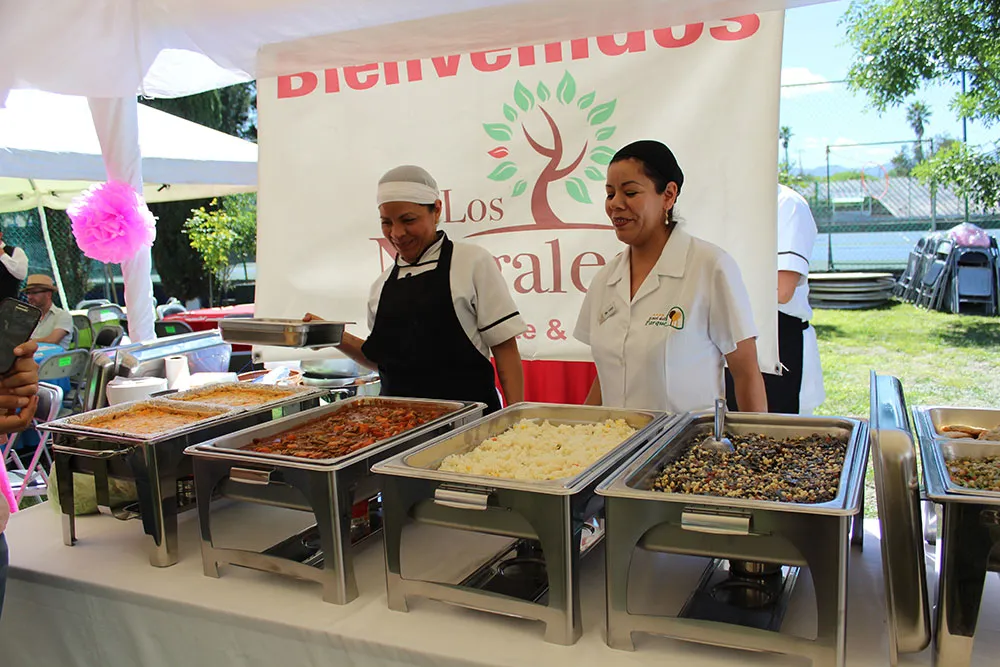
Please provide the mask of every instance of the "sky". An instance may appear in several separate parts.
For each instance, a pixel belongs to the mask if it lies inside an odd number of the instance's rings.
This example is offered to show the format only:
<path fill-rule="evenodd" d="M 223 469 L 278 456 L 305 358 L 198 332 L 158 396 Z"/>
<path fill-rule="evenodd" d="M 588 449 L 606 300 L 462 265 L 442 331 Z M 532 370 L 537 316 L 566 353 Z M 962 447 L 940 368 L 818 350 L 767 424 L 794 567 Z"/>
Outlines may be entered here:
<path fill-rule="evenodd" d="M 841 83 L 831 83 L 845 79 L 852 60 L 852 50 L 845 42 L 844 27 L 837 24 L 849 7 L 849 0 L 839 0 L 786 11 L 782 66 L 782 84 L 816 83 L 820 85 L 782 88 L 781 125 L 791 127 L 793 135 L 789 147 L 789 158 L 794 168 L 800 165 L 806 170 L 826 166 L 826 145 L 840 146 L 831 149 L 830 164 L 844 167 L 873 169 L 888 163 L 905 141 L 913 141 L 914 134 L 905 118 L 905 110 L 911 101 L 881 114 L 868 107 L 867 99 L 860 94 L 855 96 Z M 962 126 L 948 106 L 957 88 L 940 86 L 920 91 L 915 97 L 929 106 L 932 113 L 924 138 L 947 135 L 955 139 L 962 139 Z M 997 132 L 969 122 L 968 139 L 970 145 L 991 142 L 997 138 Z M 901 142 L 886 146 L 847 147 L 843 145 L 884 141 Z"/>

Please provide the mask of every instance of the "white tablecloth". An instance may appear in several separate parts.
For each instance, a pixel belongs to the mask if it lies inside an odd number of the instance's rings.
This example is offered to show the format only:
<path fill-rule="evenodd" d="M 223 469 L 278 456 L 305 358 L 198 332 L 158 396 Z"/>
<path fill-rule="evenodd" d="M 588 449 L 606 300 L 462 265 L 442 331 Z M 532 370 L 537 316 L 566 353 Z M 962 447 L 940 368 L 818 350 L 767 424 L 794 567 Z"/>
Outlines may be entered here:
<path fill-rule="evenodd" d="M 604 667 L 611 665 L 708 667 L 804 665 L 805 660 L 705 646 L 638 634 L 635 653 L 612 650 L 604 644 L 603 550 L 599 548 L 585 561 L 582 576 L 583 637 L 572 647 L 545 644 L 541 623 L 477 612 L 427 600 L 412 600 L 409 613 L 392 612 L 386 607 L 381 539 L 375 538 L 357 548 L 356 560 L 360 597 L 346 607 L 321 602 L 319 585 L 232 566 L 224 567 L 219 580 L 203 576 L 196 514 L 183 514 L 180 521 L 181 561 L 164 570 L 149 566 L 140 523 L 96 515 L 78 520 L 78 544 L 70 549 L 61 543 L 60 517 L 46 504 L 15 515 L 6 531 L 12 558 L 6 605 L 0 625 L 0 663 L 5 667 L 135 666 L 152 667 L 255 665 L 279 667 L 347 665 L 362 666 L 459 665 Z M 850 571 L 848 663 L 851 667 L 880 667 L 889 664 L 877 524 L 869 521 L 864 552 L 853 550 Z M 406 535 L 403 572 L 452 577 L 468 573 L 479 557 L 496 551 L 501 540 L 420 525 Z M 634 594 L 640 606 L 674 614 L 692 589 L 706 562 L 702 559 L 641 553 L 637 557 Z M 218 508 L 219 544 L 252 548 L 270 545 L 308 523 L 308 515 L 288 510 L 233 504 Z M 996 665 L 1000 649 L 1000 580 L 990 574 L 976 640 L 975 666 Z M 809 634 L 815 624 L 810 578 L 801 576 L 782 631 Z M 931 665 L 930 652 L 902 657 L 902 665 Z"/>

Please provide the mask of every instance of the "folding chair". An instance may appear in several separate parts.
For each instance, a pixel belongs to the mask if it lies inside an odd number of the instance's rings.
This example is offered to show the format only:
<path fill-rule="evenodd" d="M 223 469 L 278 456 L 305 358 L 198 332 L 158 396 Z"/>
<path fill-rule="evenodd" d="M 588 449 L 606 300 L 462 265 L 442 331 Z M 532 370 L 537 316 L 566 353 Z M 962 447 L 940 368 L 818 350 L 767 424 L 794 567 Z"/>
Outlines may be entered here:
<path fill-rule="evenodd" d="M 125 334 L 124 329 L 118 325 L 106 325 L 96 332 L 94 340 L 93 348 L 104 348 L 117 347 L 120 343 Z"/>
<path fill-rule="evenodd" d="M 944 240 L 937 243 L 932 260 L 925 270 L 920 282 L 916 305 L 934 310 L 940 308 L 942 298 L 945 293 L 944 288 L 948 281 L 953 260 L 952 254 L 954 245 L 951 241 Z"/>
<path fill-rule="evenodd" d="M 17 503 L 25 496 L 38 496 L 47 495 L 48 475 L 41 459 L 44 454 L 50 468 L 52 464 L 51 455 L 48 450 L 48 443 L 52 433 L 35 431 L 39 433 L 39 439 L 28 465 L 24 466 L 23 462 L 15 450 L 15 445 L 20 433 L 12 434 L 3 450 L 3 459 L 7 467 L 9 480 Z M 63 393 L 59 386 L 41 382 L 38 391 L 38 404 L 35 416 L 30 424 L 34 427 L 57 418 L 62 403 Z"/>
<path fill-rule="evenodd" d="M 191 326 L 185 322 L 180 320 L 157 320 L 154 324 L 154 329 L 157 337 L 165 337 L 184 334 L 193 332 Z"/>
<path fill-rule="evenodd" d="M 976 248 L 958 247 L 954 249 L 953 270 L 951 278 L 950 303 L 949 310 L 953 313 L 967 312 L 970 308 L 979 310 L 986 315 L 995 315 L 997 302 L 995 257 L 988 249 Z"/>
<path fill-rule="evenodd" d="M 100 299 L 89 299 L 78 302 L 75 309 L 78 310 L 86 310 L 98 306 L 111 305 L 111 302 L 107 299 L 102 298 Z"/>
<path fill-rule="evenodd" d="M 71 349 L 85 349 L 89 350 L 93 347 L 94 333 L 92 325 L 87 315 L 81 314 L 73 315 L 73 320 L 76 336 L 75 343 L 71 345 Z"/>
<path fill-rule="evenodd" d="M 112 304 L 105 304 L 107 305 L 92 307 L 87 312 L 87 316 L 92 325 L 94 335 L 95 345 L 96 347 L 96 337 L 102 329 L 109 327 L 121 327 L 125 317 L 125 313 L 119 306 Z"/>
<path fill-rule="evenodd" d="M 61 384 L 63 407 L 72 412 L 83 409 L 83 390 L 91 356 L 89 350 L 77 349 L 48 357 L 41 364 L 38 372 L 40 380 Z"/>
<path fill-rule="evenodd" d="M 916 291 L 916 287 L 921 279 L 922 259 L 926 242 L 926 237 L 921 237 L 917 242 L 914 248 L 910 251 L 906 268 L 900 277 L 893 289 L 893 295 L 905 301 L 912 301 L 914 295 Z"/>

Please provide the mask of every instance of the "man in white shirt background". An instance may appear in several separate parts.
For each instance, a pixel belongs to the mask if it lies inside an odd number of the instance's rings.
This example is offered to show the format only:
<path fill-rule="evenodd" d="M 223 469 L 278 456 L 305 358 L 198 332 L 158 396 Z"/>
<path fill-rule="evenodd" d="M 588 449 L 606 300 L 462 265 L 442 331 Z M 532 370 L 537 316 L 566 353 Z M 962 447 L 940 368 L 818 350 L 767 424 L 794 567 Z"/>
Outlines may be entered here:
<path fill-rule="evenodd" d="M 21 282 L 25 279 L 28 271 L 28 258 L 23 249 L 4 243 L 2 226 L 0 228 L 0 299 L 7 298 L 16 298 L 18 293 Z"/>
<path fill-rule="evenodd" d="M 73 327 L 72 316 L 69 312 L 58 307 L 53 304 L 53 294 L 57 289 L 52 278 L 42 274 L 33 274 L 27 278 L 27 283 L 23 291 L 29 303 L 41 310 L 42 316 L 30 339 L 40 343 L 51 343 L 68 349 L 72 336 Z"/>

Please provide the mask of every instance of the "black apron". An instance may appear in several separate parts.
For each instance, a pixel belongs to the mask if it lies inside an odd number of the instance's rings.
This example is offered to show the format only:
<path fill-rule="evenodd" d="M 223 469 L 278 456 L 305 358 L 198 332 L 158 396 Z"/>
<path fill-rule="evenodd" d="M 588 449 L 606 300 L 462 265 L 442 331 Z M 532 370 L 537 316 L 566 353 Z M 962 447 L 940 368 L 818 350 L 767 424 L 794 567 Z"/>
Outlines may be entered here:
<path fill-rule="evenodd" d="M 451 400 L 480 401 L 487 405 L 487 412 L 497 411 L 501 406 L 494 383 L 495 373 L 492 364 L 474 345 L 464 330 L 455 311 L 450 284 L 450 272 L 454 244 L 445 236 L 436 269 L 400 278 L 398 264 L 394 267 L 382 288 L 373 329 L 362 348 L 363 355 L 377 364 L 381 380 L 381 395 L 390 396 Z"/>
<path fill-rule="evenodd" d="M 803 371 L 804 339 L 804 332 L 809 326 L 808 322 L 778 311 L 778 338 L 780 362 L 785 370 L 780 376 L 769 373 L 762 373 L 766 392 L 769 413 L 798 414 L 800 409 L 800 395 Z M 727 367 L 725 374 L 726 378 L 727 406 L 732 412 L 737 410 L 735 390 L 732 378 Z"/>

